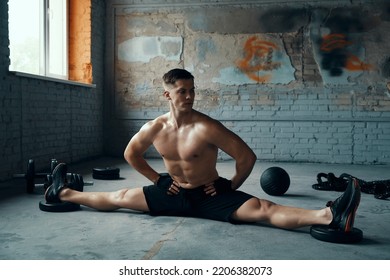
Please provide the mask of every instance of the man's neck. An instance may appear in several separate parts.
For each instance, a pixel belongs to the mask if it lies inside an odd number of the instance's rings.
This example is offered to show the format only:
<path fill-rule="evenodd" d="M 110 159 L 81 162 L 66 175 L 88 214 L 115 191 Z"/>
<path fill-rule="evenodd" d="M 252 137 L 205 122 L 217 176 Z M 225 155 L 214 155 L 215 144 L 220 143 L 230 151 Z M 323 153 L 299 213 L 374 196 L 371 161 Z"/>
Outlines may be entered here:
<path fill-rule="evenodd" d="M 172 110 L 171 109 L 169 118 L 170 122 L 178 128 L 179 128 L 188 124 L 191 124 L 193 121 L 193 116 L 195 111 L 192 109 L 191 111 L 185 112 L 180 112 Z"/>

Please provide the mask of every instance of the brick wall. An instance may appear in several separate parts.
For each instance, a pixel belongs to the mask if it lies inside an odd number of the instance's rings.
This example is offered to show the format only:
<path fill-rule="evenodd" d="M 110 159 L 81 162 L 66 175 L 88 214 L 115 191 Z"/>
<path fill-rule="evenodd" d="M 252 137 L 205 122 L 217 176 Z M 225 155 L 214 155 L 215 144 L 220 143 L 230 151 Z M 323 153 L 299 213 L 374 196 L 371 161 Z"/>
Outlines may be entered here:
<path fill-rule="evenodd" d="M 14 173 L 25 172 L 29 158 L 35 159 L 37 170 L 49 167 L 51 158 L 70 163 L 103 154 L 103 89 L 104 83 L 103 60 L 105 33 L 105 24 L 101 19 L 105 17 L 105 5 L 104 1 L 92 0 L 92 44 L 93 80 L 96 85 L 95 88 L 25 77 L 21 77 L 9 72 L 8 8 L 7 1 L 0 1 L 0 125 L 0 181 L 10 179 Z"/>
<path fill-rule="evenodd" d="M 122 156 L 124 148 L 131 137 L 147 121 L 167 111 L 168 107 L 161 95 L 161 75 L 172 67 L 185 67 L 196 76 L 197 100 L 195 108 L 218 119 L 248 142 L 261 160 L 371 164 L 390 164 L 390 94 L 387 85 L 390 80 L 390 62 L 388 48 L 390 42 L 388 1 L 281 1 L 217 1 L 167 1 L 163 6 L 147 0 L 111 0 L 105 1 L 92 0 L 92 49 L 93 81 L 97 88 L 92 88 L 16 76 L 8 72 L 9 61 L 7 0 L 0 3 L 0 180 L 9 179 L 13 173 L 25 171 L 28 158 L 35 158 L 38 169 L 47 167 L 52 157 L 68 163 L 103 154 Z M 266 71 L 257 73 L 258 82 L 250 79 L 244 69 L 239 69 L 237 62 L 243 59 L 246 49 L 245 45 L 254 36 L 258 45 L 267 40 L 274 48 L 272 54 L 258 60 L 268 65 Z M 350 43 L 343 54 L 352 63 L 340 66 L 321 53 L 321 31 L 349 36 L 344 41 Z M 159 55 L 141 53 L 140 57 L 148 62 L 139 61 L 127 51 L 136 36 L 154 43 Z M 151 149 L 146 154 L 150 157 L 159 156 Z M 220 159 L 228 158 L 225 154 L 220 153 Z M 344 72 L 338 76 L 333 75 L 338 71 Z"/>
<path fill-rule="evenodd" d="M 107 76 L 110 106 L 106 115 L 107 127 L 116 138 L 105 142 L 107 151 L 112 154 L 121 155 L 127 142 L 143 123 L 167 111 L 168 107 L 162 98 L 161 77 L 169 68 L 182 67 L 194 73 L 197 92 L 196 109 L 206 113 L 219 120 L 242 137 L 253 149 L 260 160 L 279 161 L 368 164 L 390 164 L 390 95 L 387 85 L 389 81 L 390 6 L 387 1 L 263 1 L 180 1 L 168 1 L 163 7 L 151 1 L 111 0 L 108 4 L 108 24 L 114 32 L 108 35 L 107 55 L 108 67 Z M 158 156 L 154 149 L 150 149 L 146 155 L 152 157 Z M 143 51 L 133 47 L 141 42 L 145 43 Z M 257 72 L 251 72 L 251 66 L 256 66 Z M 228 158 L 224 153 L 220 153 L 220 158 Z M 252 61 L 244 61 L 251 55 Z"/>
<path fill-rule="evenodd" d="M 224 104 L 214 111 L 209 111 L 198 101 L 196 108 L 205 108 L 202 110 L 220 121 L 243 138 L 255 152 L 260 160 L 275 161 L 368 164 L 388 164 L 390 160 L 390 131 L 389 112 L 360 111 L 356 114 L 359 106 L 356 101 L 367 97 L 367 93 L 337 93 L 341 89 L 320 90 L 316 92 L 311 89 L 302 88 L 297 92 L 280 92 L 271 94 L 266 97 L 255 94 L 247 95 L 244 99 L 253 101 L 253 105 L 234 105 L 228 104 L 236 98 L 225 98 Z M 125 139 L 136 132 L 145 121 L 139 120 L 131 120 L 122 123 L 121 131 L 127 131 L 119 134 L 117 139 Z M 150 149 L 146 155 L 150 157 L 158 157 L 157 151 Z M 231 96 L 241 96 L 246 92 L 257 92 L 250 90 L 242 90 Z M 221 151 L 220 158 L 225 159 L 230 158 Z M 116 147 L 121 147 L 126 143 L 114 142 Z M 122 150 L 116 150 L 114 146 L 111 150 L 120 154 Z M 380 99 L 375 102 L 380 103 Z"/>

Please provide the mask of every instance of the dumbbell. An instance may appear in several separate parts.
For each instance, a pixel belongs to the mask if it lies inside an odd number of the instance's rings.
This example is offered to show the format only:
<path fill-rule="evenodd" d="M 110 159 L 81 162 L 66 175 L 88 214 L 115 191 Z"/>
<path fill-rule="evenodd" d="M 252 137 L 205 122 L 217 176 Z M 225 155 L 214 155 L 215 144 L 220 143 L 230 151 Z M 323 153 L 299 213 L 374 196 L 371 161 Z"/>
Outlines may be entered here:
<path fill-rule="evenodd" d="M 57 160 L 53 159 L 51 160 L 50 173 L 36 173 L 35 168 L 35 163 L 33 159 L 29 159 L 27 167 L 27 170 L 25 174 L 14 174 L 13 177 L 16 178 L 22 178 L 26 179 L 26 189 L 27 193 L 33 193 L 35 188 L 38 187 L 43 187 L 47 188 L 51 183 L 50 180 L 50 176 L 54 169 L 57 164 Z M 35 184 L 35 179 L 37 178 L 41 178 L 45 179 L 45 183 L 41 184 Z"/>
<path fill-rule="evenodd" d="M 26 189 L 27 193 L 33 193 L 35 188 L 42 187 L 46 189 L 53 183 L 52 177 L 52 173 L 55 167 L 57 166 L 58 162 L 56 159 L 52 159 L 50 167 L 50 173 L 35 173 L 35 163 L 33 159 L 28 160 L 27 172 L 24 174 L 14 174 L 13 178 L 22 178 L 26 179 Z M 67 181 L 78 185 L 77 189 L 78 188 L 82 188 L 86 185 L 93 185 L 93 182 L 85 182 L 80 174 L 72 173 L 67 173 Z M 38 184 L 34 183 L 36 178 L 41 178 L 45 179 L 44 183 Z"/>
<path fill-rule="evenodd" d="M 73 185 L 73 189 L 80 191 L 83 191 L 83 187 L 89 185 L 93 185 L 93 182 L 91 181 L 84 181 L 84 180 L 81 174 L 73 173 L 67 173 L 66 178 L 66 179 L 68 183 Z M 52 177 L 52 175 L 49 176 Z M 52 183 L 52 180 L 51 181 Z"/>
<path fill-rule="evenodd" d="M 75 203 L 67 202 L 48 202 L 44 200 L 39 202 L 39 209 L 46 212 L 64 212 L 75 211 L 80 210 L 80 205 Z M 64 181 L 68 186 L 69 188 L 82 192 L 84 188 L 84 185 L 91 185 L 94 183 L 92 182 L 84 182 L 82 175 L 75 173 L 66 173 L 66 177 Z M 52 182 L 54 181 L 53 179 L 53 175 L 48 175 L 48 177 L 50 177 Z"/>

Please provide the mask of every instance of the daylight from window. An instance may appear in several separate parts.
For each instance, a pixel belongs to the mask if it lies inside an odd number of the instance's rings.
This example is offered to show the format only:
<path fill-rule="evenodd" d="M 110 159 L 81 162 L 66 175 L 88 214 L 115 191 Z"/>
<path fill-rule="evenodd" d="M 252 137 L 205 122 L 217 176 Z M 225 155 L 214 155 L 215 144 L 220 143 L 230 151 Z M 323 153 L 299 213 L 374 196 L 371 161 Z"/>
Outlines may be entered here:
<path fill-rule="evenodd" d="M 40 16 L 40 0 L 9 0 L 9 29 L 10 51 L 10 70 L 14 71 L 18 71 L 40 75 L 40 24 L 39 20 Z"/>
<path fill-rule="evenodd" d="M 9 0 L 9 28 L 10 50 L 10 70 L 51 77 L 68 79 L 68 71 L 67 10 L 67 0 Z"/>

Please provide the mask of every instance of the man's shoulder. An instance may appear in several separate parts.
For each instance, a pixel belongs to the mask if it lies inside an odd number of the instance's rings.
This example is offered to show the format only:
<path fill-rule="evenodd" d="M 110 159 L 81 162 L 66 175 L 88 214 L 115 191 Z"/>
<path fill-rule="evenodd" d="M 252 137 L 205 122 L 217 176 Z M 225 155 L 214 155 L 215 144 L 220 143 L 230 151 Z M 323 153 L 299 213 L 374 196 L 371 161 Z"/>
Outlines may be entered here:
<path fill-rule="evenodd" d="M 198 111 L 194 110 L 195 115 L 197 120 L 203 122 L 218 122 L 217 120 L 206 114 Z"/>
<path fill-rule="evenodd" d="M 168 119 L 168 114 L 162 114 L 164 115 L 157 116 L 157 117 L 153 119 L 148 121 L 146 124 L 153 125 L 157 125 L 166 123 Z"/>
<path fill-rule="evenodd" d="M 161 130 L 164 126 L 164 125 L 167 121 L 167 117 L 166 115 L 162 115 L 160 116 L 159 116 L 154 119 L 148 121 L 143 125 L 142 130 L 148 130 L 148 131 L 152 130 L 156 131 L 157 130 Z"/>
<path fill-rule="evenodd" d="M 200 112 L 197 112 L 197 118 L 196 123 L 208 130 L 213 129 L 219 129 L 223 127 L 224 127 L 221 122 L 215 119 L 210 116 Z"/>
<path fill-rule="evenodd" d="M 155 124 L 159 124 L 166 123 L 168 119 L 168 115 L 170 114 L 166 113 L 162 115 L 161 115 L 150 121 L 151 123 Z"/>

